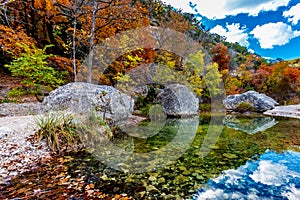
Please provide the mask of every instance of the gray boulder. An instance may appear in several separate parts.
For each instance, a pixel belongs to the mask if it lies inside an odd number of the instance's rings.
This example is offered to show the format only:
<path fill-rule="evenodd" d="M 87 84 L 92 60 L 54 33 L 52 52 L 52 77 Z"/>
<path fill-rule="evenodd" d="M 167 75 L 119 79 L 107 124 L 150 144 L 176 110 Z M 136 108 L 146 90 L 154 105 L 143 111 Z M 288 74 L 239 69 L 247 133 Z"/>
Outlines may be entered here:
<path fill-rule="evenodd" d="M 156 102 L 160 103 L 162 107 L 164 112 L 169 116 L 176 116 L 174 117 L 183 116 L 188 116 L 197 115 L 198 113 L 199 105 L 199 101 L 196 97 L 190 90 L 190 89 L 183 85 L 177 84 L 172 84 L 168 86 L 160 93 L 159 93 L 156 99 Z"/>
<path fill-rule="evenodd" d="M 233 95 L 229 95 L 225 100 L 224 98 L 223 103 L 225 107 L 227 110 L 236 111 L 240 103 L 246 102 L 253 106 L 255 112 L 263 112 L 272 109 L 274 109 L 277 102 L 273 99 L 264 94 L 261 94 L 255 91 L 248 91 L 248 92 L 241 94 Z"/>
<path fill-rule="evenodd" d="M 42 107 L 44 112 L 53 111 L 59 111 L 63 110 L 68 112 L 75 113 L 87 114 L 96 111 L 102 117 L 115 121 L 119 121 L 124 119 L 128 117 L 132 114 L 134 102 L 133 102 L 132 98 L 125 94 L 110 86 L 98 85 L 80 82 L 73 82 L 60 87 L 53 91 L 44 99 L 42 103 Z"/>

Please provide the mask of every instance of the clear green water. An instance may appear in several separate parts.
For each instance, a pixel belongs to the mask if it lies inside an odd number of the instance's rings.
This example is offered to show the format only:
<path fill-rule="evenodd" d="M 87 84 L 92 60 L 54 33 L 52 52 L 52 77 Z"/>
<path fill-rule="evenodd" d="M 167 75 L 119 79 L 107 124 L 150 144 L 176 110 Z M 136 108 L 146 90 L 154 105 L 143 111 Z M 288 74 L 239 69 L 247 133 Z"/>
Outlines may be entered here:
<path fill-rule="evenodd" d="M 126 194 L 135 199 L 192 199 L 212 180 L 221 176 L 228 170 L 235 170 L 249 162 L 258 161 L 259 157 L 267 152 L 284 152 L 288 149 L 292 152 L 300 152 L 300 121 L 295 119 L 260 117 L 249 117 L 219 116 L 201 115 L 197 118 L 191 119 L 170 119 L 163 123 L 154 124 L 144 123 L 137 129 L 126 130 L 122 129 L 115 133 L 115 138 L 104 143 L 98 144 L 99 148 L 93 154 L 81 153 L 67 156 L 70 161 L 63 163 L 66 169 L 65 173 L 69 174 L 74 179 L 82 178 L 83 184 L 94 184 L 95 188 L 107 194 Z M 45 187 L 51 191 L 53 185 L 43 186 L 43 175 L 39 174 L 39 181 L 32 181 L 32 185 L 37 185 L 41 188 Z M 37 173 L 33 172 L 21 177 L 23 179 L 33 179 L 37 177 Z M 20 185 L 17 178 L 12 183 L 11 187 L 26 187 Z M 300 167 L 300 161 L 297 157 L 297 161 Z M 51 171 L 56 166 L 52 166 Z"/>

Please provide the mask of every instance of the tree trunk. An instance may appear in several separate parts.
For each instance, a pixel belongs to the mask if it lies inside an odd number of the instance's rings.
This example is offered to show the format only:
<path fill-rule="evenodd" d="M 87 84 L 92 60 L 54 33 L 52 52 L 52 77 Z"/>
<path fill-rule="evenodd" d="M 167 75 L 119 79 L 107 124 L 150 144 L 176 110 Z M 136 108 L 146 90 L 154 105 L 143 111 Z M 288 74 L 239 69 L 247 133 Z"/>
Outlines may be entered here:
<path fill-rule="evenodd" d="M 76 25 L 77 21 L 76 16 L 75 16 L 73 28 L 73 36 L 72 41 L 73 39 L 72 43 L 73 63 L 74 78 L 74 82 L 77 82 L 77 73 L 76 58 L 76 33 L 77 23 Z"/>
<path fill-rule="evenodd" d="M 88 59 L 88 69 L 87 78 L 87 82 L 90 83 L 92 82 L 92 72 L 93 58 L 94 54 L 93 52 L 94 44 L 95 28 L 95 24 L 97 8 L 98 7 L 97 4 L 96 0 L 93 0 L 92 20 L 92 21 L 90 37 L 90 43 Z"/>

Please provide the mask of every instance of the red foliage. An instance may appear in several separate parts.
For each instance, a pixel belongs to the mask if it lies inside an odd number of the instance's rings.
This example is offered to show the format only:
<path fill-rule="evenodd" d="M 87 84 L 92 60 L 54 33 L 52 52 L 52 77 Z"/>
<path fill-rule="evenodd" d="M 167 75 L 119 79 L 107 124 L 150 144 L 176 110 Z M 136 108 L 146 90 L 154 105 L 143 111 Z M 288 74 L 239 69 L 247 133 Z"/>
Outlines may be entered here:
<path fill-rule="evenodd" d="M 229 66 L 230 58 L 231 60 L 231 55 L 228 54 L 228 49 L 224 44 L 220 43 L 217 43 L 212 49 L 212 53 L 214 54 L 213 59 L 213 61 L 217 63 L 219 66 L 218 68 L 220 72 L 221 71 L 231 68 Z"/>
<path fill-rule="evenodd" d="M 283 74 L 284 76 L 289 78 L 291 81 L 291 83 L 295 83 L 296 81 L 300 76 L 300 69 L 298 68 L 294 68 L 288 67 L 284 70 Z"/>
<path fill-rule="evenodd" d="M 73 64 L 71 59 L 63 57 L 57 56 L 52 56 L 47 59 L 48 65 L 59 71 L 67 71 L 69 72 L 69 76 L 66 78 L 70 81 L 72 81 L 73 80 L 74 72 L 72 65 Z M 80 63 L 77 60 L 77 65 L 78 67 Z"/>
<path fill-rule="evenodd" d="M 257 91 L 264 92 L 266 89 L 266 84 L 268 77 L 269 77 L 273 74 L 274 68 L 270 66 L 265 65 L 261 65 L 260 67 L 252 77 L 252 81 L 251 83 Z"/>

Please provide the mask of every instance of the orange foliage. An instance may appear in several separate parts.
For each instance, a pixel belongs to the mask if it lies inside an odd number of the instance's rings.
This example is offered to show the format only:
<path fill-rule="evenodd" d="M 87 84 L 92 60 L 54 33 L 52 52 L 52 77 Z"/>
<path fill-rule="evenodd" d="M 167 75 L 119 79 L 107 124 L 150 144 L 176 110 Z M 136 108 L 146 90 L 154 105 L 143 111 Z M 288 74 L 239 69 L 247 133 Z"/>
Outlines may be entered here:
<path fill-rule="evenodd" d="M 169 28 L 176 31 L 183 33 L 184 33 L 192 28 L 192 27 L 189 21 L 182 15 L 176 12 L 172 11 L 170 13 L 169 20 L 162 20 L 159 22 L 161 27 Z"/>
<path fill-rule="evenodd" d="M 260 67 L 252 77 L 252 81 L 251 82 L 254 87 L 255 87 L 257 91 L 264 92 L 268 90 L 266 83 L 268 79 L 272 74 L 274 70 L 274 68 L 270 66 L 265 65 L 261 65 Z"/>
<path fill-rule="evenodd" d="M 105 39 L 114 35 L 120 32 L 142 27 L 150 26 L 150 21 L 148 17 L 148 13 L 146 8 L 141 3 L 137 3 L 131 6 L 131 0 L 119 0 L 121 1 L 116 1 L 109 7 L 105 9 L 100 9 L 96 14 L 96 18 L 95 43 L 96 45 Z M 89 41 L 89 37 L 92 21 L 92 17 L 91 12 L 92 8 L 89 6 L 85 6 L 83 9 L 89 13 L 87 15 L 79 19 L 82 24 L 85 31 L 86 37 L 86 41 L 81 41 L 87 45 Z M 100 3 L 99 7 L 103 7 L 107 4 L 101 5 Z M 84 40 L 84 37 L 80 38 Z"/>
<path fill-rule="evenodd" d="M 58 12 L 60 11 L 53 5 L 54 1 L 50 0 L 30 0 L 26 1 L 20 0 L 16 0 L 10 2 L 7 6 L 7 13 L 9 21 L 5 23 L 10 25 L 13 29 L 23 29 L 27 35 L 33 38 L 38 41 L 37 46 L 42 49 L 45 45 L 52 44 L 56 45 L 55 38 L 53 31 L 54 31 L 54 26 L 58 23 L 66 22 L 66 18 Z"/>
<path fill-rule="evenodd" d="M 299 91 L 298 86 L 299 88 L 300 74 L 300 70 L 296 68 L 289 67 L 287 61 L 276 63 L 272 66 L 261 65 L 261 66 L 252 77 L 252 84 L 257 91 L 266 93 L 277 100 L 279 102 L 287 101 L 290 99 L 296 98 Z"/>
<path fill-rule="evenodd" d="M 298 79 L 300 78 L 300 69 L 298 68 L 297 68 L 288 67 L 284 70 L 283 75 L 287 77 L 292 81 L 290 82 L 295 83 L 297 80 Z"/>
<path fill-rule="evenodd" d="M 213 57 L 213 61 L 217 63 L 219 66 L 218 68 L 220 72 L 221 71 L 231 68 L 229 66 L 230 58 L 231 60 L 231 55 L 228 54 L 228 49 L 224 44 L 220 43 L 217 43 L 212 49 Z"/>
<path fill-rule="evenodd" d="M 24 53 L 23 48 L 17 45 L 19 43 L 24 43 L 30 47 L 33 45 L 36 45 L 36 41 L 32 38 L 27 35 L 24 31 L 20 30 L 12 30 L 10 27 L 4 26 L 0 24 L 0 47 L 2 52 L 0 54 L 0 67 L 2 68 L 4 64 L 6 64 L 12 61 L 13 57 L 17 57 L 22 53 Z"/>
<path fill-rule="evenodd" d="M 69 73 L 69 77 L 66 78 L 70 81 L 73 79 L 74 73 L 72 66 L 72 61 L 71 59 L 59 56 L 52 56 L 47 59 L 47 61 L 48 65 L 59 71 L 68 71 Z M 79 64 L 81 63 L 77 62 L 77 66 L 79 66 Z"/>

